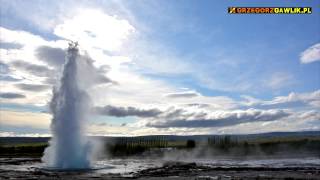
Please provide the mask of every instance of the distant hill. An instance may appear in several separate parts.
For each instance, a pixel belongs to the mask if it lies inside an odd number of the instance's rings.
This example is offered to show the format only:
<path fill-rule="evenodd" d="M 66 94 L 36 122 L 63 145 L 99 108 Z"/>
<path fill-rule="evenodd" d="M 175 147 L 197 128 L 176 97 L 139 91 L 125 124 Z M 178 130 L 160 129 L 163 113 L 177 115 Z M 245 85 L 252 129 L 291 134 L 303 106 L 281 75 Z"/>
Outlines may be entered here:
<path fill-rule="evenodd" d="M 30 143 L 44 143 L 48 142 L 50 138 L 48 137 L 0 137 L 0 145 L 3 144 L 13 144 Z"/>
<path fill-rule="evenodd" d="M 231 134 L 227 136 L 235 137 L 239 140 L 251 140 L 259 138 L 264 138 L 287 137 L 296 137 L 300 138 L 315 137 L 320 137 L 320 131 L 301 131 L 297 132 L 273 132 L 257 134 Z M 192 135 L 188 136 L 168 135 L 158 135 L 142 136 L 138 136 L 145 139 L 163 138 L 169 141 L 185 141 L 191 139 L 197 141 L 205 141 L 209 138 L 215 136 L 226 136 L 227 134 L 225 135 Z M 48 137 L 0 137 L 0 145 L 3 144 L 9 144 L 30 143 L 37 143 L 48 142 L 50 138 Z M 102 139 L 106 141 L 109 141 L 121 138 L 122 137 L 117 137 L 107 136 L 103 137 L 101 136 L 99 137 L 93 137 L 95 138 Z"/>
<path fill-rule="evenodd" d="M 284 137 L 320 137 L 320 131 L 301 131 L 297 132 L 274 132 L 255 134 L 232 134 L 214 135 L 216 134 L 208 135 L 191 135 L 187 136 L 169 135 L 159 135 L 165 137 L 165 139 L 170 140 L 174 140 L 178 141 L 181 140 L 185 140 L 192 139 L 198 141 L 204 141 L 208 139 L 209 137 L 218 136 L 227 136 L 238 137 L 236 138 L 240 140 L 244 139 L 247 140 L 259 138 L 265 138 Z M 147 138 L 157 137 L 157 135 L 153 136 L 141 136 Z"/>

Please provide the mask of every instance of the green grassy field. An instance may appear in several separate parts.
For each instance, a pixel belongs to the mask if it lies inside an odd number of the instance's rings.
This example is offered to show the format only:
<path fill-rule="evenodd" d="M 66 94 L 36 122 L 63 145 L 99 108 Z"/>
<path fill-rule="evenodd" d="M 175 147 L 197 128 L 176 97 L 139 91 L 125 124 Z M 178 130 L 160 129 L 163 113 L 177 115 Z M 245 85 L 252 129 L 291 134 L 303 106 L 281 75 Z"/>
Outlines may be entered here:
<path fill-rule="evenodd" d="M 147 152 L 151 150 L 168 148 L 175 149 L 188 149 L 186 150 L 199 149 L 210 153 L 213 155 L 236 155 L 240 156 L 247 155 L 261 155 L 294 154 L 299 154 L 303 153 L 308 154 L 314 154 L 320 156 L 320 136 L 272 136 L 262 137 L 258 136 L 253 138 L 251 137 L 245 138 L 241 136 L 225 136 L 221 135 L 219 136 L 209 136 L 200 139 L 192 138 L 193 136 L 182 138 L 179 137 L 174 139 L 170 136 L 158 136 L 134 137 L 100 138 L 100 141 L 104 142 L 104 149 L 105 153 L 112 156 L 123 156 L 138 155 Z M 44 150 L 48 145 L 49 138 L 2 138 L 0 141 L 0 156 L 42 156 Z"/>
<path fill-rule="evenodd" d="M 40 142 L 36 142 L 34 143 L 26 143 L 8 144 L 1 144 L 0 147 L 0 156 L 22 156 L 33 157 L 37 157 L 42 156 L 43 153 L 45 148 L 47 147 L 48 143 L 44 142 L 38 143 Z"/>

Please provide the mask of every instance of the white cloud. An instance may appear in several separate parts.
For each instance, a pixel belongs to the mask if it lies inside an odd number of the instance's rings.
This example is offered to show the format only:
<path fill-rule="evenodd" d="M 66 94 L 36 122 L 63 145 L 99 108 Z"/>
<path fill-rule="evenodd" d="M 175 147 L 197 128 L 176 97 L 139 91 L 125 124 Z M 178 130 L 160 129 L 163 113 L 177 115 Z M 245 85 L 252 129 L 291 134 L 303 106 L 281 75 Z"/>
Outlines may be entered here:
<path fill-rule="evenodd" d="M 260 104 L 262 101 L 253 97 L 246 95 L 241 95 L 241 99 L 242 98 L 246 101 L 244 101 L 240 103 L 246 106 L 252 106 Z"/>
<path fill-rule="evenodd" d="M 130 63 L 133 63 L 130 57 L 119 55 L 108 55 L 102 51 L 109 50 L 113 52 L 128 38 L 129 34 L 133 27 L 124 20 L 121 20 L 113 16 L 110 16 L 99 11 L 93 11 L 89 10 L 82 13 L 92 13 L 93 19 L 103 20 L 107 18 L 109 23 L 94 23 L 100 25 L 81 27 L 84 22 L 80 21 L 82 14 L 66 19 L 60 26 L 59 35 L 66 37 L 75 33 L 75 36 L 86 34 L 81 37 L 84 41 L 90 41 L 88 44 L 84 43 L 84 45 L 88 45 L 88 53 L 92 56 L 95 61 L 95 65 L 102 67 L 105 65 L 111 66 L 107 73 L 110 78 L 118 83 L 116 86 L 100 86 L 93 90 L 92 96 L 95 104 L 100 105 L 110 104 L 124 106 L 148 106 L 153 105 L 166 107 L 178 104 L 211 104 L 213 108 L 227 108 L 234 107 L 234 103 L 230 98 L 224 97 L 210 97 L 198 96 L 189 101 L 188 98 L 180 98 L 168 102 L 168 99 L 162 98 L 163 94 L 168 94 L 172 92 L 177 92 L 176 87 L 170 85 L 162 81 L 153 79 L 139 74 L 132 69 Z M 18 59 L 33 67 L 37 68 L 49 65 L 35 56 L 36 49 L 45 45 L 49 47 L 66 47 L 66 41 L 47 41 L 39 37 L 27 32 L 10 30 L 3 28 L 7 35 L 5 42 L 12 42 L 16 35 L 21 37 L 18 43 L 22 44 L 24 48 L 9 50 L 2 49 L 1 54 L 5 54 L 6 63 L 11 64 Z M 26 98 L 20 99 L 7 99 L 3 102 L 27 104 L 45 105 L 50 99 L 51 94 L 50 90 L 36 93 L 24 92 L 15 86 L 15 83 L 8 84 L 2 89 L 6 92 L 26 93 Z M 38 84 L 45 81 L 46 79 L 20 67 L 11 66 L 12 71 L 11 74 L 23 80 L 21 83 L 28 84 Z M 108 34 L 101 31 L 100 24 L 102 29 L 111 28 L 112 32 L 120 33 L 114 37 L 103 34 Z M 176 66 L 170 63 L 163 69 L 171 69 Z M 151 52 L 155 58 L 154 62 L 158 62 L 159 57 Z M 96 35 L 96 37 L 90 36 L 86 30 Z M 69 20 L 72 25 L 73 22 L 74 27 L 70 27 L 67 23 Z M 162 49 L 155 54 L 163 54 L 164 50 Z M 71 31 L 77 25 L 79 29 L 75 29 L 75 32 Z M 120 42 L 114 47 L 114 41 Z M 153 63 L 152 67 L 158 67 L 159 62 L 157 66 Z M 124 30 L 120 30 L 116 28 L 124 28 Z M 144 44 L 150 50 L 150 46 Z M 167 58 L 169 63 L 171 58 Z M 112 28 L 115 23 L 114 30 Z M 110 43 L 108 45 L 102 43 Z M 56 68 L 54 66 L 48 68 Z M 110 49 L 107 49 L 110 44 Z M 104 47 L 96 48 L 100 46 Z M 179 69 L 177 72 L 181 72 Z"/>
<path fill-rule="evenodd" d="M 184 127 L 188 128 L 211 127 L 220 127 L 233 126 L 239 124 L 256 122 L 267 121 L 273 121 L 282 119 L 289 116 L 290 112 L 283 110 L 278 109 L 264 110 L 255 109 L 239 110 L 215 111 L 208 111 L 196 109 L 183 109 L 171 108 L 154 118 L 150 119 L 143 120 L 140 124 L 146 123 L 144 125 L 148 127 L 164 128 L 175 127 L 179 128 Z"/>
<path fill-rule="evenodd" d="M 278 73 L 273 73 L 270 78 L 265 83 L 269 88 L 274 89 L 281 89 L 281 88 L 289 86 L 293 84 L 294 82 L 294 78 L 292 74 L 284 72 L 276 72 Z"/>
<path fill-rule="evenodd" d="M 0 137 L 50 137 L 51 135 L 52 134 L 38 133 L 24 133 L 8 132 L 0 132 Z"/>
<path fill-rule="evenodd" d="M 79 44 L 86 49 L 91 48 L 98 48 L 105 49 L 111 51 L 115 51 L 119 50 L 121 46 L 128 37 L 135 29 L 127 20 L 121 19 L 115 16 L 111 16 L 104 13 L 98 10 L 83 9 L 78 11 L 76 15 L 69 19 L 65 19 L 62 24 L 57 25 L 54 29 L 54 34 L 67 39 L 75 41 L 79 41 Z"/>
<path fill-rule="evenodd" d="M 6 28 L 0 27 L 1 36 L 0 37 L 1 42 L 12 43 L 19 44 L 23 46 L 28 45 L 28 46 L 36 44 L 44 44 L 45 42 L 45 40 L 39 36 L 35 35 L 25 31 L 10 30 Z"/>
<path fill-rule="evenodd" d="M 274 97 L 270 100 L 266 100 L 258 99 L 255 98 L 250 96 L 244 95 L 240 96 L 245 100 L 238 102 L 240 107 L 241 106 L 268 109 L 274 108 L 295 109 L 293 108 L 306 109 L 315 109 L 320 108 L 320 90 L 315 91 L 302 93 L 298 93 L 292 92 L 287 95 L 283 96 L 278 96 Z"/>
<path fill-rule="evenodd" d="M 0 120 L 0 125 L 2 126 L 6 125 L 18 127 L 27 127 L 45 129 L 49 129 L 51 115 L 43 113 L 24 112 L 14 111 L 4 110 L 0 110 L 1 117 Z"/>
<path fill-rule="evenodd" d="M 305 64 L 307 63 L 311 63 L 316 61 L 320 61 L 320 43 L 318 43 L 310 47 L 304 51 L 300 54 L 300 62 Z"/>
<path fill-rule="evenodd" d="M 195 97 L 200 96 L 200 93 L 199 93 L 195 91 L 181 91 L 183 92 L 179 92 L 169 93 L 164 95 L 165 97 L 174 98 L 191 98 Z"/>
<path fill-rule="evenodd" d="M 111 125 L 104 123 L 103 124 L 99 123 L 101 124 L 90 124 L 88 128 L 88 132 L 90 135 L 99 136 L 121 136 L 134 135 L 134 132 L 135 128 L 130 127 L 126 126 L 117 126 Z"/>
<path fill-rule="evenodd" d="M 107 73 L 110 78 L 119 84 L 115 86 L 104 86 L 98 87 L 93 95 L 95 103 L 103 105 L 109 103 L 113 103 L 116 105 L 156 104 L 159 102 L 156 99 L 164 94 L 176 91 L 175 88 L 163 82 L 145 77 L 135 72 L 128 66 L 131 60 L 129 57 L 118 55 L 106 55 L 103 51 L 108 49 L 95 49 L 95 44 L 88 44 L 93 46 L 88 48 L 89 55 L 92 55 L 96 65 L 102 68 L 106 65 L 111 67 L 110 68 Z M 59 48 L 65 48 L 68 42 L 64 41 L 48 41 L 43 39 L 39 36 L 34 35 L 28 32 L 11 30 L 5 28 L 1 28 L 1 34 L 5 34 L 5 36 L 1 36 L 1 41 L 11 43 L 18 43 L 22 45 L 22 48 L 16 49 L 0 49 L 1 59 L 5 64 L 9 65 L 10 71 L 10 75 L 21 80 L 19 83 L 30 84 L 38 84 L 41 82 L 45 84 L 47 79 L 46 72 L 39 73 L 40 68 L 43 72 L 45 67 L 47 67 L 47 71 L 50 72 L 56 67 L 41 60 L 36 56 L 37 48 L 45 46 Z M 2 99 L 1 102 L 12 103 L 28 104 L 45 105 L 50 99 L 51 93 L 51 89 L 44 91 L 35 93 L 33 92 L 24 92 L 16 86 L 16 82 L 5 82 L 7 83 L 1 87 L 3 92 L 25 93 L 26 98 L 16 99 Z M 117 18 L 103 14 L 99 12 L 99 16 L 111 18 L 111 21 L 116 23 Z M 119 35 L 117 41 L 122 41 L 122 38 L 126 38 L 124 32 L 123 37 Z M 50 75 L 53 79 L 55 75 L 51 72 Z M 19 60 L 19 66 L 17 66 L 17 60 Z M 103 42 L 98 41 L 98 45 Z M 109 39 L 111 44 L 114 42 Z M 38 71 L 34 73 L 33 69 Z M 17 41 L 15 37 L 19 37 Z M 155 86 L 158 89 L 155 91 Z M 161 100 L 160 104 L 164 102 Z M 122 20 L 119 22 L 121 25 Z M 102 33 L 101 31 L 96 34 Z"/>
<path fill-rule="evenodd" d="M 220 128 L 217 132 L 219 133 L 244 134 L 260 133 L 269 132 L 279 132 L 302 131 L 308 131 L 312 130 L 319 131 L 320 129 L 320 113 L 316 111 L 312 110 L 310 111 L 302 111 L 292 112 L 292 114 L 288 117 L 281 119 L 282 120 L 263 122 L 257 122 L 241 124 L 233 126 Z"/>
<path fill-rule="evenodd" d="M 313 92 L 301 93 L 296 93 L 292 92 L 287 96 L 280 96 L 276 97 L 272 100 L 263 102 L 262 105 L 286 105 L 284 104 L 290 105 L 290 103 L 303 103 L 302 106 L 309 105 L 315 107 L 319 107 L 318 104 L 319 106 L 318 102 L 320 101 L 320 90 L 317 90 Z"/>

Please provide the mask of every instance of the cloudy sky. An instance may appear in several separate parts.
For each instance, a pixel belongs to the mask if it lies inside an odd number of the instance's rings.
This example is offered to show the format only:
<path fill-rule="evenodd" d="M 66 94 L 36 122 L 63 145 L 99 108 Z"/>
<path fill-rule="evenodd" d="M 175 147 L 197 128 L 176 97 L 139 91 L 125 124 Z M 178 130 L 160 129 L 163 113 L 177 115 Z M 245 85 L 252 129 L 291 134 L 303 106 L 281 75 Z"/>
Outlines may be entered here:
<path fill-rule="evenodd" d="M 92 114 L 88 126 L 88 133 L 92 135 L 101 135 L 194 134 L 256 133 L 275 131 L 287 131 L 320 130 L 320 25 L 319 0 L 303 1 L 270 0 L 258 4 L 250 0 L 232 1 L 224 1 L 218 4 L 211 1 L 182 0 L 114 1 L 36 1 L 0 0 L 1 5 L 0 48 L 0 136 L 42 136 L 50 134 L 50 124 L 51 116 L 48 107 L 52 94 L 52 87 L 57 81 L 63 65 L 68 40 L 79 41 L 81 53 L 89 55 L 94 61 L 94 65 L 99 74 L 99 80 L 95 86 L 88 90 L 93 101 Z M 231 15 L 226 13 L 229 6 L 304 6 L 313 7 L 313 15 Z M 87 77 L 95 74 L 88 72 Z"/>

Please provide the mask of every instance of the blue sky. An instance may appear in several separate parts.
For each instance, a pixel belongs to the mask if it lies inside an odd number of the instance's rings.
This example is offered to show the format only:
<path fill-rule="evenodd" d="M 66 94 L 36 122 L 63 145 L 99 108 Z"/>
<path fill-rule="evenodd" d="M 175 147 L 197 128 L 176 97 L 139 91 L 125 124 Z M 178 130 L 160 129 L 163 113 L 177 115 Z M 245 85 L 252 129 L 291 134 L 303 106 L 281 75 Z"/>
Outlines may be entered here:
<path fill-rule="evenodd" d="M 104 75 L 119 84 L 98 85 L 95 89 L 90 89 L 94 106 L 106 108 L 98 115 L 94 115 L 89 122 L 89 133 L 103 135 L 177 134 L 222 133 L 250 133 L 274 131 L 320 130 L 320 114 L 317 110 L 320 106 L 320 27 L 319 0 L 309 1 L 296 1 L 275 0 L 263 2 L 255 1 L 197 1 L 193 0 L 183 1 L 179 0 L 171 1 L 66 1 L 62 2 L 50 1 L 9 1 L 1 0 L 1 82 L 1 113 L 0 130 L 3 135 L 22 134 L 49 134 L 50 115 L 47 105 L 51 97 L 51 88 L 56 84 L 49 80 L 51 76 L 58 77 L 61 64 L 56 65 L 55 57 L 60 57 L 67 44 L 66 39 L 75 39 L 92 58 L 97 68 L 109 67 Z M 313 7 L 313 14 L 281 15 L 248 15 L 227 14 L 227 8 L 231 6 L 268 7 Z M 113 108 L 120 108 L 121 115 L 112 113 Z M 25 115 L 35 120 L 20 120 Z M 211 127 L 203 127 L 208 121 Z M 8 77 L 19 80 L 8 81 Z M 152 116 L 150 112 L 158 112 Z M 176 115 L 173 119 L 170 113 Z"/>
<path fill-rule="evenodd" d="M 167 22 L 159 22 L 147 20 L 147 24 L 153 28 L 150 37 L 167 47 L 175 49 L 180 57 L 197 67 L 204 68 L 208 76 L 211 76 L 218 81 L 227 82 L 227 85 L 239 84 L 241 80 L 254 84 L 256 93 L 251 90 L 246 90 L 243 92 L 262 98 L 271 97 L 276 94 L 279 95 L 286 94 L 294 90 L 298 92 L 313 91 L 319 89 L 319 63 L 306 65 L 299 63 L 299 54 L 308 47 L 319 42 L 319 14 L 316 12 L 310 16 L 292 15 L 230 15 L 226 14 L 226 8 L 233 5 L 244 6 L 262 6 L 258 3 L 236 3 L 216 4 L 212 3 L 204 4 L 194 2 L 190 4 L 176 5 L 181 3 L 173 4 L 175 14 L 178 15 L 177 19 L 173 18 L 179 25 L 178 30 L 174 27 L 167 28 Z M 281 72 L 293 75 L 292 82 L 288 87 L 282 87 L 271 91 L 262 86 L 261 80 L 270 78 L 271 74 Z M 290 4 L 279 1 L 270 1 L 266 6 L 288 6 Z M 200 85 L 197 81 L 187 77 L 188 81 L 183 85 L 190 87 Z M 291 4 L 291 6 L 313 6 L 316 11 L 316 4 L 314 0 L 313 3 L 299 4 Z M 150 14 L 144 14 L 140 17 L 150 17 Z M 180 81 L 181 77 L 177 77 L 177 81 Z M 202 90 L 206 93 L 215 94 Z M 168 76 L 168 80 L 173 78 Z M 239 91 L 234 93 L 239 95 Z"/>

